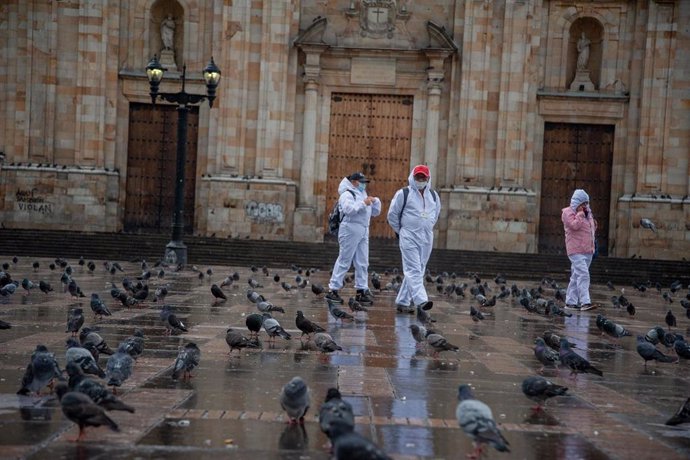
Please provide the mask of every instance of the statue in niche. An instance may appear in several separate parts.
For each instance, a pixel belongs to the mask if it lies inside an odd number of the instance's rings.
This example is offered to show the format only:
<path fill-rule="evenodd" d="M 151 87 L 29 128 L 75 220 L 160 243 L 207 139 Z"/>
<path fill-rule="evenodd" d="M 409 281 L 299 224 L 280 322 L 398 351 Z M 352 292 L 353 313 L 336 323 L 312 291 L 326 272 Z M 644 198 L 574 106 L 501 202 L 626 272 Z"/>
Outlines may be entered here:
<path fill-rule="evenodd" d="M 161 23 L 160 32 L 164 50 L 173 50 L 174 46 L 174 41 L 175 21 L 170 13 Z"/>
<path fill-rule="evenodd" d="M 581 37 L 577 43 L 577 48 L 578 54 L 576 67 L 578 71 L 587 70 L 587 67 L 589 58 L 591 41 L 586 37 L 584 32 L 582 32 Z"/>

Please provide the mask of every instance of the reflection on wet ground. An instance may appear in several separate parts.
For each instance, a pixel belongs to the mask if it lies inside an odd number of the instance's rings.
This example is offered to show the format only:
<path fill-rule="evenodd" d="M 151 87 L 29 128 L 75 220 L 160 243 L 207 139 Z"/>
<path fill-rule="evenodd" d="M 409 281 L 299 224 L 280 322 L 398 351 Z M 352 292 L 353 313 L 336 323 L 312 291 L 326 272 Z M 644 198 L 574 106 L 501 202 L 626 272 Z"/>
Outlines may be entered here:
<path fill-rule="evenodd" d="M 34 288 L 29 294 L 20 287 L 13 295 L 0 297 L 0 318 L 14 327 L 0 332 L 0 457 L 61 458 L 184 458 L 200 454 L 204 458 L 329 459 L 327 439 L 319 429 L 316 413 L 329 387 L 337 386 L 354 408 L 358 432 L 375 441 L 395 458 L 461 458 L 472 449 L 471 442 L 459 428 L 455 416 L 457 386 L 470 382 L 477 397 L 492 407 L 495 418 L 510 443 L 512 454 L 504 455 L 489 449 L 486 458 L 645 458 L 649 457 L 682 458 L 690 457 L 690 426 L 668 427 L 663 424 L 690 394 L 690 363 L 644 365 L 636 351 L 634 338 L 614 339 L 600 334 L 593 319 L 601 312 L 636 334 L 644 334 L 655 325 L 663 325 L 667 309 L 674 309 L 679 322 L 678 332 L 688 336 L 690 323 L 678 301 L 668 305 L 657 291 L 640 294 L 627 286 L 625 295 L 633 301 L 638 312 L 634 318 L 609 303 L 612 292 L 605 286 L 593 286 L 594 299 L 603 306 L 565 319 L 529 313 L 510 297 L 483 311 L 489 316 L 478 324 L 469 317 L 470 306 L 479 307 L 467 289 L 466 298 L 439 295 L 434 285 L 427 286 L 433 301 L 434 328 L 461 349 L 456 353 L 444 352 L 436 359 L 423 347 L 417 347 L 408 326 L 417 323 L 415 316 L 395 313 L 393 292 L 375 292 L 376 302 L 368 313 L 358 313 L 356 322 L 342 323 L 329 316 L 323 299 L 317 298 L 309 288 L 286 291 L 273 278 L 274 274 L 297 286 L 293 268 L 269 268 L 269 276 L 245 267 L 199 267 L 202 272 L 212 268 L 214 275 L 199 277 L 199 272 L 166 270 L 165 278 L 148 280 L 152 290 L 166 283 L 169 291 L 166 301 L 190 331 L 168 337 L 158 315 L 162 304 L 151 301 L 126 309 L 110 296 L 111 281 L 120 287 L 124 275 L 134 281 L 141 272 L 140 262 L 122 263 L 125 273 L 108 274 L 99 260 L 93 274 L 72 260 L 73 276 L 87 297 L 75 301 L 60 284 L 61 269 L 49 270 L 49 259 L 38 259 L 41 267 L 34 273 L 31 260 L 21 257 L 6 269 L 16 280 L 48 281 L 56 291 L 45 294 Z M 46 388 L 41 397 L 15 395 L 35 344 L 46 344 L 64 368 L 65 323 L 69 308 L 83 307 L 87 325 L 95 327 L 112 348 L 140 327 L 146 335 L 145 350 L 121 390 L 122 398 L 137 409 L 137 413 L 110 412 L 122 431 L 88 428 L 85 443 L 70 442 L 78 432 Z M 603 370 L 604 376 L 581 375 L 573 380 L 566 369 L 546 368 L 543 376 L 569 388 L 568 395 L 549 401 L 544 412 L 532 411 L 534 404 L 521 393 L 521 381 L 542 367 L 533 354 L 533 340 L 549 329 L 575 343 L 577 352 Z M 287 312 L 273 315 L 294 338 L 270 344 L 262 331 L 262 349 L 230 353 L 224 337 L 227 326 L 246 331 L 245 316 L 258 311 L 245 295 L 250 276 L 264 285 L 256 291 Z M 303 426 L 288 426 L 278 400 L 280 387 L 297 374 L 312 388 L 312 407 Z M 326 356 L 301 343 L 295 324 L 296 310 L 325 327 L 344 350 Z M 173 381 L 170 370 L 179 349 L 192 340 L 199 345 L 203 356 L 190 381 Z M 236 270 L 241 278 L 224 290 L 229 300 L 216 303 L 209 288 Z M 90 310 L 88 298 L 95 291 L 112 309 L 113 316 L 96 320 Z M 553 297 L 553 289 L 537 280 L 508 280 L 522 288 L 542 287 L 546 298 Z M 327 285 L 328 271 L 314 271 L 308 280 Z M 474 284 L 475 280 L 462 274 L 449 282 Z M 677 300 L 687 295 L 685 288 L 675 294 Z M 384 286 L 393 275 L 381 273 Z M 353 289 L 345 288 L 345 296 L 355 295 Z M 100 364 L 104 367 L 108 356 L 101 356 Z M 494 281 L 486 284 L 497 293 Z M 659 345 L 666 354 L 674 353 Z"/>

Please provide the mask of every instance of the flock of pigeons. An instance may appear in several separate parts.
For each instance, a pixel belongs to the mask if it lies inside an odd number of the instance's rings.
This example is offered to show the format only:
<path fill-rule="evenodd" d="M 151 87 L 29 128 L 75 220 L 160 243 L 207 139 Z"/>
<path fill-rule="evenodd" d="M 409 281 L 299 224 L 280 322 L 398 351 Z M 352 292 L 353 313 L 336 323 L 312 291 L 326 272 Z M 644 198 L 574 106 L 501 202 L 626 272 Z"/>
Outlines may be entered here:
<path fill-rule="evenodd" d="M 79 426 L 78 440 L 83 440 L 86 427 L 104 425 L 117 432 L 119 426 L 106 412 L 117 410 L 132 412 L 136 410 L 118 398 L 118 389 L 132 374 L 136 360 L 144 352 L 145 338 L 143 330 L 136 329 L 113 350 L 93 327 L 86 326 L 83 308 L 71 308 L 67 317 L 65 367 L 63 373 L 54 355 L 42 344 L 37 345 L 26 368 L 18 394 L 25 395 L 39 394 L 47 386 L 58 396 L 64 415 Z M 434 276 L 428 273 L 425 280 L 441 295 L 473 298 L 470 315 L 474 322 L 484 321 L 498 301 L 521 305 L 528 313 L 546 316 L 571 316 L 557 305 L 565 301 L 565 293 L 554 280 L 543 279 L 538 288 L 520 289 L 514 283 L 509 289 L 504 275 L 497 275 L 493 289 L 475 273 L 470 275 L 470 283 L 461 283 L 456 275 L 444 273 Z M 319 412 L 320 429 L 330 438 L 335 459 L 359 458 L 384 459 L 389 457 L 369 439 L 356 432 L 353 409 L 336 388 L 330 388 Z M 270 302 L 257 290 L 263 288 L 256 267 L 252 267 L 245 296 L 259 311 L 246 316 L 245 323 L 250 335 L 246 337 L 238 327 L 227 328 L 225 337 L 230 351 L 263 347 L 259 337 L 261 329 L 267 334 L 269 343 L 278 339 L 291 340 L 292 336 L 273 316 L 276 312 L 284 314 L 285 309 Z M 164 266 L 160 263 L 153 267 L 141 262 L 142 272 L 134 282 L 125 277 L 120 288 L 111 282 L 111 296 L 127 309 L 147 301 L 161 302 L 160 321 L 167 334 L 188 333 L 188 328 L 165 301 L 168 285 L 159 285 L 151 295 L 148 281 L 153 278 L 165 278 Z M 456 415 L 459 426 L 474 441 L 475 449 L 470 456 L 479 457 L 486 443 L 501 452 L 509 452 L 509 443 L 501 433 L 488 406 L 474 396 L 469 385 L 459 385 Z M 668 330 L 658 325 L 637 338 L 637 351 L 646 363 L 651 360 L 667 363 L 690 359 L 690 346 L 681 334 L 672 331 L 678 321 L 669 309 L 665 319 Z M 534 355 L 545 366 L 561 365 L 570 369 L 574 379 L 580 372 L 604 376 L 602 372 L 574 350 L 575 345 L 552 331 L 547 331 L 535 340 Z M 431 351 L 434 357 L 445 351 L 458 351 L 458 347 L 450 343 L 435 326 L 436 321 L 429 312 L 434 304 L 429 302 L 415 309 L 417 324 L 410 325 L 410 332 L 418 348 Z M 291 424 L 302 424 L 311 403 L 311 391 L 303 378 L 295 377 L 282 388 L 280 402 Z M 306 317 L 302 311 L 296 310 L 295 323 L 303 348 L 328 353 L 342 350 L 325 328 Z M 548 399 L 567 394 L 568 388 L 558 385 L 539 375 L 526 378 L 522 384 L 523 395 L 538 403 L 533 409 L 539 412 Z M 0 272 L 0 297 L 12 296 L 21 286 L 27 296 L 36 286 L 47 295 L 54 290 L 48 283 L 41 280 L 36 284 L 26 277 L 20 283 L 12 279 L 9 263 L 4 263 Z M 172 379 L 188 379 L 201 358 L 201 350 L 194 342 L 188 342 L 180 349 L 172 368 Z M 329 313 L 336 322 L 361 321 L 369 307 L 352 298 L 347 301 L 348 310 L 326 298 Z M 325 291 L 323 286 L 308 279 L 313 269 L 305 271 L 293 265 L 291 269 L 297 273 L 294 286 L 274 274 L 272 280 L 288 292 L 310 286 L 314 295 L 323 299 Z M 683 286 L 676 281 L 667 292 L 649 283 L 635 283 L 635 289 L 644 292 L 655 287 L 669 305 L 677 299 L 690 319 L 690 291 L 683 297 Z M 73 269 L 65 259 L 57 259 L 50 266 L 51 270 L 62 270 L 61 281 L 64 291 L 77 298 L 85 297 L 73 276 Z M 626 328 L 600 314 L 595 322 L 601 332 L 618 340 L 632 335 Z M 237 284 L 241 278 L 237 272 L 210 287 L 215 304 L 228 299 L 223 289 Z M 381 275 L 372 272 L 372 285 L 376 291 L 399 289 L 403 277 L 395 270 L 385 286 Z M 110 309 L 97 293 L 91 293 L 89 305 L 95 317 L 111 316 Z M 690 422 L 690 397 L 667 424 L 672 425 Z M 636 314 L 632 304 L 622 293 L 611 298 L 614 309 L 625 307 L 630 315 Z M 125 270 L 117 263 L 104 262 L 105 270 L 112 274 Z M 78 263 L 92 273 L 96 270 L 96 265 L 81 258 Z M 202 280 L 213 275 L 211 268 L 203 272 L 192 266 Z M 104 370 L 99 365 L 100 354 L 109 356 Z M 665 354 L 656 348 L 659 343 L 677 356 Z M 270 280 L 269 269 L 262 267 L 263 275 Z M 0 329 L 11 328 L 10 324 L 0 321 Z M 38 271 L 39 262 L 33 262 L 33 270 Z M 16 268 L 19 260 L 15 257 L 12 262 Z"/>

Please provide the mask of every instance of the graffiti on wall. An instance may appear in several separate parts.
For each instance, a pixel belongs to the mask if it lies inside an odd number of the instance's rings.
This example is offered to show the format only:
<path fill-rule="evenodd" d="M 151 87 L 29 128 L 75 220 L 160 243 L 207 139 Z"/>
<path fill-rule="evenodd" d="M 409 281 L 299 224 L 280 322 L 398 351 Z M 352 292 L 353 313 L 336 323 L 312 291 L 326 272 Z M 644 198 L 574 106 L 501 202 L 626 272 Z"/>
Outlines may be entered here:
<path fill-rule="evenodd" d="M 53 204 L 46 201 L 46 197 L 38 195 L 38 190 L 34 188 L 35 189 L 27 190 L 17 189 L 15 196 L 16 205 L 19 211 L 30 213 L 36 213 L 45 215 L 49 215 L 53 214 Z"/>
<path fill-rule="evenodd" d="M 249 201 L 245 206 L 246 215 L 253 221 L 263 223 L 280 223 L 284 222 L 283 206 L 279 203 L 258 203 L 255 201 Z"/>

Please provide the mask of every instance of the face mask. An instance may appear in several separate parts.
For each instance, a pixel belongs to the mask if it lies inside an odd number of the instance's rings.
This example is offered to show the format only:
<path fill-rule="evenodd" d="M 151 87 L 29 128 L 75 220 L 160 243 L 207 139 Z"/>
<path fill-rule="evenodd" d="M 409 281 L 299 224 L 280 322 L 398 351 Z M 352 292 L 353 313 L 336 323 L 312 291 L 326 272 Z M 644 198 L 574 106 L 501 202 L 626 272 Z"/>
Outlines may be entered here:
<path fill-rule="evenodd" d="M 415 181 L 416 186 L 418 190 L 422 190 L 423 189 L 427 186 L 428 182 L 429 181 Z"/>
<path fill-rule="evenodd" d="M 366 188 L 366 183 L 360 183 L 358 186 L 358 190 L 364 192 Z"/>

